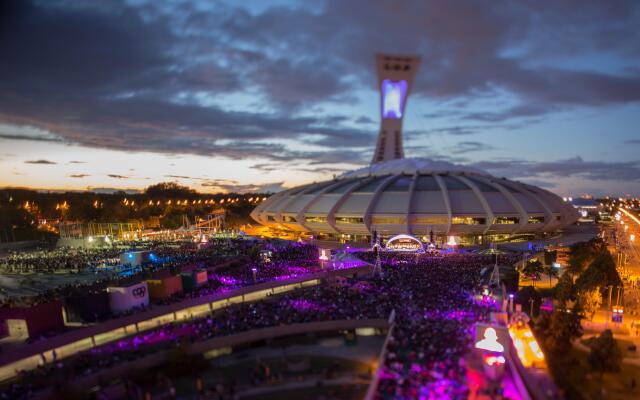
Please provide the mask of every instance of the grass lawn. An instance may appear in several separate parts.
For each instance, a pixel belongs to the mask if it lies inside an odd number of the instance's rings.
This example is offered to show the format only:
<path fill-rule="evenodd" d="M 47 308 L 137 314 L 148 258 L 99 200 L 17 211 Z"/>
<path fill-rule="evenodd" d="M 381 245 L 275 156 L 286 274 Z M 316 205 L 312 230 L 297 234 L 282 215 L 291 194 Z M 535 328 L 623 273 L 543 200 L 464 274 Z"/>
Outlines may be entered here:
<path fill-rule="evenodd" d="M 620 350 L 621 354 L 623 358 L 628 357 L 637 357 L 637 349 L 636 352 L 630 352 L 628 348 L 629 346 L 633 344 L 633 342 L 628 340 L 620 339 L 616 339 L 618 347 Z M 588 338 L 590 339 L 581 339 L 580 342 L 586 346 L 589 346 L 590 343 L 593 338 Z"/>
<path fill-rule="evenodd" d="M 549 360 L 552 371 L 557 384 L 566 391 L 567 400 L 584 399 L 605 399 L 636 400 L 640 398 L 640 387 L 636 387 L 635 391 L 630 391 L 629 386 L 632 378 L 635 378 L 637 384 L 640 385 L 640 367 L 623 364 L 620 372 L 614 373 L 605 373 L 601 380 L 598 374 L 591 374 L 589 365 L 587 361 L 588 352 L 584 352 L 573 348 L 568 354 L 561 359 L 552 356 Z M 607 392 L 603 398 L 600 394 L 602 388 Z"/>

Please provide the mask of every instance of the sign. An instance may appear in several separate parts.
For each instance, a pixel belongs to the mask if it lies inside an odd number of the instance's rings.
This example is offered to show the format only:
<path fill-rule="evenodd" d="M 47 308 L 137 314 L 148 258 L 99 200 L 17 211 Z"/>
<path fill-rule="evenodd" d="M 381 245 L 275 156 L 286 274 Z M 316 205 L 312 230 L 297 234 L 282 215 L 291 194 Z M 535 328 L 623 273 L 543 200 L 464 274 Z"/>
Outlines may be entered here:
<path fill-rule="evenodd" d="M 509 343 L 509 334 L 507 329 L 503 326 L 490 324 L 479 323 L 475 325 L 476 331 L 475 348 L 496 353 L 505 353 L 508 351 Z"/>
<path fill-rule="evenodd" d="M 404 234 L 400 234 L 389 239 L 386 244 L 386 250 L 392 251 L 403 252 L 407 252 L 420 253 L 425 252 L 422 243 L 416 238 L 412 236 Z"/>
<path fill-rule="evenodd" d="M 144 298 L 146 294 L 147 289 L 145 286 L 141 286 L 132 290 L 132 296 L 136 298 Z"/>

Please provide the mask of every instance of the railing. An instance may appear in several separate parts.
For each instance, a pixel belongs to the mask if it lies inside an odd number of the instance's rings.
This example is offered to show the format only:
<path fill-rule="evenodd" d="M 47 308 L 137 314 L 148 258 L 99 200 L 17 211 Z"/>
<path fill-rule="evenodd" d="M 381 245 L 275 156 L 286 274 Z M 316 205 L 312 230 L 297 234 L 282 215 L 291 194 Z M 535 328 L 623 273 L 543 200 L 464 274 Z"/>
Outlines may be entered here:
<path fill-rule="evenodd" d="M 383 319 L 368 319 L 364 320 L 339 320 L 304 323 L 299 323 L 288 325 L 256 329 L 228 336 L 223 336 L 192 344 L 187 350 L 187 354 L 201 354 L 211 350 L 236 346 L 276 338 L 318 332 L 327 332 L 368 328 L 387 329 L 390 325 L 390 321 Z M 153 353 L 136 360 L 126 361 L 115 366 L 78 379 L 72 382 L 76 387 L 86 388 L 93 387 L 103 382 L 107 382 L 116 378 L 158 366 L 167 361 L 173 350 L 166 350 L 159 352 Z M 49 398 L 52 389 L 48 388 L 32 397 L 36 399 L 44 399 Z"/>
<path fill-rule="evenodd" d="M 368 389 L 364 398 L 366 400 L 373 400 L 377 392 L 378 387 L 380 379 L 381 370 L 383 369 L 387 353 L 388 344 L 393 334 L 394 325 L 395 319 L 395 310 L 393 310 L 388 319 L 389 329 L 379 356 L 376 370 L 373 375 L 372 379 L 368 387 Z"/>
<path fill-rule="evenodd" d="M 236 304 L 256 301 L 271 295 L 275 295 L 310 286 L 318 285 L 321 280 L 332 276 L 349 275 L 357 273 L 366 273 L 371 270 L 369 266 L 356 268 L 321 272 L 297 277 L 282 281 L 266 282 L 222 293 L 218 293 L 164 306 L 156 306 L 149 310 L 79 329 L 27 345 L 23 345 L 0 354 L 0 382 L 16 376 L 18 371 L 34 369 L 43 362 L 50 362 L 54 359 L 61 359 L 96 346 L 111 342 L 133 334 L 169 323 L 203 315 Z"/>

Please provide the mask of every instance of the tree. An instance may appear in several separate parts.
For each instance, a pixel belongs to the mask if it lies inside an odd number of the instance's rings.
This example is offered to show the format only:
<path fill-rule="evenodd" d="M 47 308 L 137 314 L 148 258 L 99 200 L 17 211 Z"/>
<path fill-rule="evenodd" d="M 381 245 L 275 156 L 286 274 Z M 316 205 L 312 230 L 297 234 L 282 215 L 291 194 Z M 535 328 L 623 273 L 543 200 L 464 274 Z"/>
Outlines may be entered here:
<path fill-rule="evenodd" d="M 545 337 L 545 343 L 553 352 L 560 353 L 566 353 L 571 347 L 572 340 L 582 337 L 583 329 L 581 325 L 581 310 L 577 302 L 572 309 L 568 310 L 563 306 L 553 312 L 548 322 L 548 328 L 543 334 Z"/>
<path fill-rule="evenodd" d="M 539 260 L 535 259 L 530 259 L 524 267 L 522 272 L 526 275 L 532 278 L 535 287 L 535 281 L 540 279 L 540 275 L 544 270 L 543 265 Z"/>
<path fill-rule="evenodd" d="M 598 309 L 602 304 L 603 297 L 601 291 L 597 289 L 582 291 L 578 293 L 578 299 L 584 312 L 588 315 L 590 320 L 592 320 L 595 314 Z"/>
<path fill-rule="evenodd" d="M 170 198 L 179 197 L 189 197 L 197 193 L 196 191 L 188 187 L 179 184 L 175 182 L 162 182 L 157 184 L 149 186 L 145 190 L 145 194 L 149 196 L 158 197 L 172 197 Z"/>
<path fill-rule="evenodd" d="M 602 332 L 598 337 L 593 339 L 590 344 L 591 351 L 588 357 L 588 361 L 593 371 L 600 373 L 600 377 L 601 379 L 605 372 L 616 372 L 620 370 L 620 366 L 622 355 L 618 347 L 617 342 L 614 338 L 611 330 L 607 329 Z"/>
<path fill-rule="evenodd" d="M 554 265 L 544 266 L 544 275 L 545 273 L 548 277 L 549 281 L 549 286 L 551 286 L 551 282 L 552 278 L 557 278 L 559 274 L 559 273 L 558 269 L 553 266 Z"/>
<path fill-rule="evenodd" d="M 570 274 L 565 274 L 561 275 L 554 289 L 554 299 L 566 306 L 567 303 L 575 298 L 575 286 L 572 278 Z"/>
<path fill-rule="evenodd" d="M 599 254 L 606 249 L 606 244 L 601 238 L 595 238 L 585 242 L 581 242 L 571 246 L 567 270 L 572 275 L 577 276 L 581 274 L 584 270 L 597 256 Z"/>
<path fill-rule="evenodd" d="M 608 286 L 622 286 L 622 281 L 617 271 L 614 260 L 610 252 L 606 248 L 595 257 L 595 258 L 578 278 L 576 281 L 576 285 L 580 291 L 588 291 L 598 288 L 602 289 Z"/>
<path fill-rule="evenodd" d="M 534 287 L 530 286 L 526 286 L 519 290 L 514 299 L 515 303 L 522 305 L 523 310 L 530 310 L 531 306 L 531 302 L 533 302 L 533 313 L 537 315 L 539 311 L 539 308 L 542 302 L 542 298 L 540 294 Z M 529 316 L 533 318 L 533 314 Z"/>

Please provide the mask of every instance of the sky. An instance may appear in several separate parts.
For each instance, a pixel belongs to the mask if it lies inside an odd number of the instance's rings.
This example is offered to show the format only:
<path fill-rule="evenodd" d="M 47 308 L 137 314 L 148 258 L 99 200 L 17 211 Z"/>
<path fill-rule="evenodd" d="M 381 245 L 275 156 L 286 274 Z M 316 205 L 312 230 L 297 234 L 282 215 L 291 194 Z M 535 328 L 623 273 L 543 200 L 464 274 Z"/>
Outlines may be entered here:
<path fill-rule="evenodd" d="M 380 100 L 376 86 L 374 55 L 380 53 L 420 55 L 421 63 L 406 107 L 404 123 L 405 155 L 467 165 L 496 175 L 541 186 L 562 196 L 639 194 L 640 179 L 640 2 L 633 0 L 418 0 L 414 1 L 342 0 L 306 1 L 279 0 L 207 1 L 109 0 L 7 0 L 0 3 L 0 186 L 64 190 L 140 189 L 158 182 L 175 181 L 203 192 L 234 191 L 276 191 L 304 183 L 327 179 L 370 163 L 378 132 Z"/>

